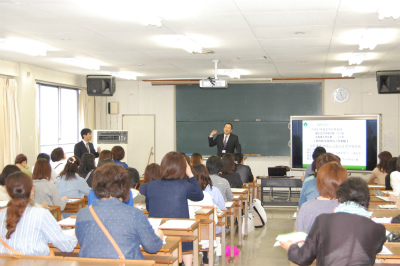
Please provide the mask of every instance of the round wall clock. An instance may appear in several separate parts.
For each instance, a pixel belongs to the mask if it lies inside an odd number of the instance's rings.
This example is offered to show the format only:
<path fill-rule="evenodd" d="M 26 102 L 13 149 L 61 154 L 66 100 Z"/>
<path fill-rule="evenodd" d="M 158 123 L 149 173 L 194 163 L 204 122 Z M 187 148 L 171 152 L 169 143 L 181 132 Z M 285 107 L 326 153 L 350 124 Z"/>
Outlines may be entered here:
<path fill-rule="evenodd" d="M 349 91 L 345 88 L 337 88 L 334 92 L 334 100 L 337 102 L 342 103 L 346 102 L 349 98 Z"/>

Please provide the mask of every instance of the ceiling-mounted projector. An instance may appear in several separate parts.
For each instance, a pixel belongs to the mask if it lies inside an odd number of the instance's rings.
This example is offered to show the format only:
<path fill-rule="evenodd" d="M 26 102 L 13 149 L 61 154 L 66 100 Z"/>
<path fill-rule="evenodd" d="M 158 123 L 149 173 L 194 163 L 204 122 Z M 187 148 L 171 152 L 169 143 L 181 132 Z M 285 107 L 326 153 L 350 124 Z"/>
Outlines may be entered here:
<path fill-rule="evenodd" d="M 214 62 L 215 66 L 215 74 L 214 78 L 209 77 L 206 79 L 202 79 L 199 84 L 201 88 L 208 89 L 220 89 L 227 88 L 227 81 L 223 79 L 218 79 L 217 72 L 217 65 L 219 61 L 220 60 L 211 60 Z"/>
<path fill-rule="evenodd" d="M 203 88 L 227 88 L 227 81 L 223 79 L 219 79 L 210 78 L 206 79 L 200 80 L 200 87 Z"/>

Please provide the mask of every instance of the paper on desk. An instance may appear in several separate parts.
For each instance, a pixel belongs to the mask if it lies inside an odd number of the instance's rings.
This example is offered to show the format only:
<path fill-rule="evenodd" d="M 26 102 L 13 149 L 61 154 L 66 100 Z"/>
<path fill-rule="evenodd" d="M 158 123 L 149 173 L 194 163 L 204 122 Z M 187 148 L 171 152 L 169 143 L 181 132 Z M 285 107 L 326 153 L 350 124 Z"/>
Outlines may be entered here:
<path fill-rule="evenodd" d="M 377 223 L 383 223 L 387 224 L 391 223 L 391 222 L 393 218 L 394 217 L 373 217 L 370 219 Z"/>
<path fill-rule="evenodd" d="M 294 212 L 293 218 L 297 218 L 297 212 Z"/>
<path fill-rule="evenodd" d="M 228 209 L 228 207 L 232 207 L 233 206 L 233 202 L 225 202 L 225 205 Z"/>
<path fill-rule="evenodd" d="M 296 242 L 305 241 L 307 237 L 308 234 L 306 232 L 298 231 L 297 232 L 293 232 L 285 234 L 279 234 L 276 239 L 277 240 L 274 245 L 274 247 L 279 246 L 280 246 L 280 242 L 285 242 L 290 240 L 296 243 Z"/>
<path fill-rule="evenodd" d="M 385 185 L 368 185 L 369 188 L 385 188 Z"/>
<path fill-rule="evenodd" d="M 241 196 L 237 195 L 232 197 L 235 199 L 241 198 L 239 197 Z"/>
<path fill-rule="evenodd" d="M 383 244 L 382 250 L 379 254 L 378 252 L 378 255 L 393 255 L 393 253 L 384 245 Z"/>
<path fill-rule="evenodd" d="M 0 207 L 6 207 L 9 201 L 0 201 Z"/>
<path fill-rule="evenodd" d="M 59 225 L 68 226 L 75 226 L 76 220 L 76 218 L 71 218 L 69 217 L 67 218 L 57 222 Z"/>
<path fill-rule="evenodd" d="M 390 201 L 389 197 L 387 196 L 375 196 L 378 198 L 385 201 Z"/>
<path fill-rule="evenodd" d="M 67 203 L 73 203 L 78 201 L 81 199 L 69 199 L 68 198 Z"/>
<path fill-rule="evenodd" d="M 162 219 L 152 218 L 150 218 L 148 219 L 155 232 L 158 230 L 161 223 Z"/>
<path fill-rule="evenodd" d="M 191 227 L 195 222 L 196 221 L 186 220 L 169 220 L 163 224 L 158 227 L 161 229 L 186 229 L 191 228 Z"/>
<path fill-rule="evenodd" d="M 379 208 L 384 209 L 397 209 L 397 206 L 395 205 L 391 205 L 387 204 L 389 205 L 379 205 L 378 204 Z"/>
<path fill-rule="evenodd" d="M 246 189 L 236 188 L 231 188 L 231 190 L 234 194 L 234 192 L 238 192 L 241 193 L 246 191 Z"/>

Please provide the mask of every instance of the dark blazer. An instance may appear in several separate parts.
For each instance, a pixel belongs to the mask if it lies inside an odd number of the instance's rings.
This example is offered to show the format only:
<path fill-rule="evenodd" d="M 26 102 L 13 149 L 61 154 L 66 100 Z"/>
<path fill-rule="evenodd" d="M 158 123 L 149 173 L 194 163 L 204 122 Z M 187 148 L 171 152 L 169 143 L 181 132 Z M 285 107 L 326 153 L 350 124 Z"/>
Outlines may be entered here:
<path fill-rule="evenodd" d="M 88 150 L 87 150 L 85 145 L 83 141 L 81 141 L 76 144 L 75 143 L 74 151 L 74 155 L 79 158 L 81 158 L 84 153 L 88 153 Z M 89 142 L 89 147 L 90 153 L 94 154 L 96 158 L 99 157 L 99 153 L 95 150 L 93 144 Z"/>
<path fill-rule="evenodd" d="M 309 265 L 317 258 L 317 266 L 368 265 L 374 265 L 376 256 L 381 250 L 386 239 L 385 228 L 382 224 L 378 224 L 368 218 L 354 214 L 344 213 L 332 213 L 330 214 L 322 214 L 317 217 L 312 227 L 304 244 L 301 248 L 295 244 L 291 245 L 288 252 L 288 259 L 297 264 L 302 265 Z"/>
<path fill-rule="evenodd" d="M 225 150 L 226 150 L 226 153 L 234 153 L 234 151 L 236 147 L 236 152 L 241 152 L 241 146 L 238 139 L 238 135 L 230 134 L 228 141 L 226 145 L 225 149 L 224 148 L 223 139 L 224 141 L 224 134 L 218 134 L 214 140 L 212 137 L 208 137 L 209 143 L 209 147 L 213 147 L 213 146 L 217 145 L 217 155 L 221 157 L 223 156 L 222 150 Z"/>
<path fill-rule="evenodd" d="M 234 172 L 230 172 L 232 173 L 224 174 L 223 174 L 218 175 L 222 178 L 226 179 L 229 183 L 231 188 L 242 188 L 243 186 L 243 182 L 242 182 L 239 174 Z"/>
<path fill-rule="evenodd" d="M 249 166 L 240 164 L 236 164 L 236 168 L 235 172 L 239 174 L 241 179 L 243 183 L 246 183 L 253 182 L 254 177 Z"/>

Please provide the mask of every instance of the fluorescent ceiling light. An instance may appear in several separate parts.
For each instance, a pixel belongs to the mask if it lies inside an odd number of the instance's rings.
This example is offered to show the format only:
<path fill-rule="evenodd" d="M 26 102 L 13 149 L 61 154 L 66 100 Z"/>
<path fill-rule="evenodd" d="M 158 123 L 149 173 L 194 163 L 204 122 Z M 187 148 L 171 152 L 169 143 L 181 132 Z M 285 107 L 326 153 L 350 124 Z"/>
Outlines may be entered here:
<path fill-rule="evenodd" d="M 37 42 L 29 40 L 13 38 L 9 38 L 5 39 L 0 39 L 0 49 L 3 49 L 12 51 L 33 56 L 46 56 L 48 46 L 44 44 Z"/>
<path fill-rule="evenodd" d="M 63 63 L 70 65 L 75 66 L 86 69 L 93 70 L 100 70 L 100 64 L 90 59 L 72 58 L 63 58 L 58 61 L 61 61 Z"/>
<path fill-rule="evenodd" d="M 383 20 L 384 18 L 388 18 L 393 17 L 393 19 L 396 19 L 400 17 L 400 1 L 398 0 L 390 0 L 382 1 L 383 0 L 379 1 L 379 5 L 381 6 L 378 10 L 378 18 L 379 20 Z"/>
<path fill-rule="evenodd" d="M 157 36 L 157 42 L 164 46 L 179 48 L 183 49 L 189 52 L 190 53 L 201 53 L 203 48 L 191 38 L 185 35 L 163 35 L 161 36 Z"/>
<path fill-rule="evenodd" d="M 240 73 L 238 70 L 234 69 L 218 69 L 218 74 L 221 75 L 226 75 L 230 77 L 231 78 L 235 78 L 240 79 L 241 74 Z"/>
<path fill-rule="evenodd" d="M 380 40 L 380 36 L 382 36 L 384 31 L 384 29 L 367 29 L 361 39 L 359 45 L 359 50 L 367 49 L 374 50 L 378 43 L 378 40 Z"/>
<path fill-rule="evenodd" d="M 357 65 L 361 64 L 365 59 L 366 57 L 366 53 L 353 53 L 348 60 L 350 66 L 351 65 L 355 64 Z"/>
<path fill-rule="evenodd" d="M 348 67 L 350 66 L 346 66 L 342 68 L 342 77 L 351 77 L 354 73 L 356 69 L 356 67 L 352 66 Z"/>
<path fill-rule="evenodd" d="M 112 75 L 119 78 L 130 80 L 136 80 L 138 75 L 138 73 L 131 72 L 127 71 L 121 71 L 119 72 L 111 72 L 111 76 Z"/>

